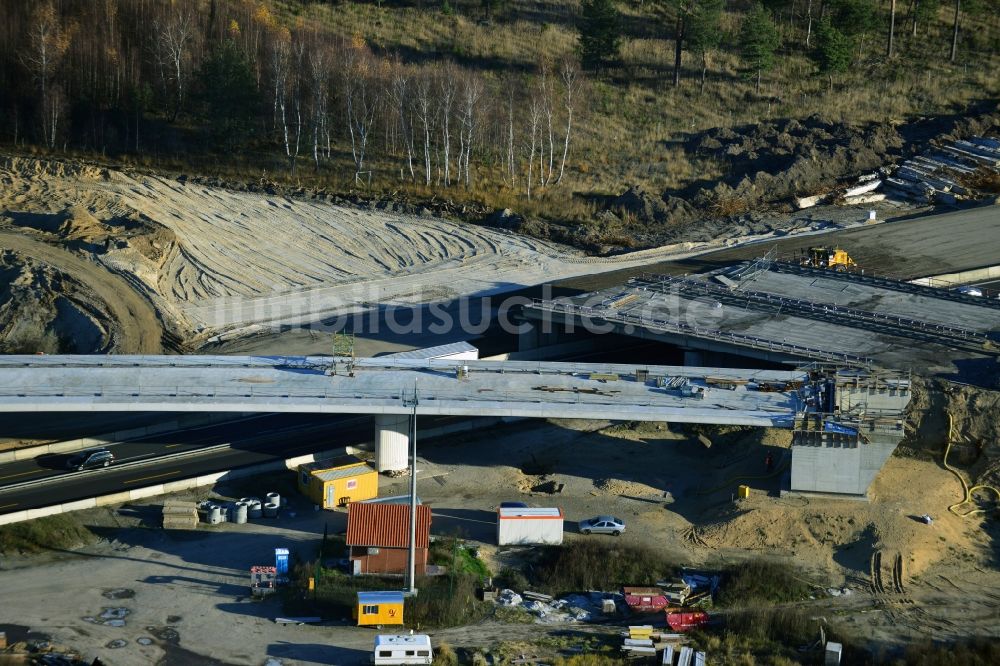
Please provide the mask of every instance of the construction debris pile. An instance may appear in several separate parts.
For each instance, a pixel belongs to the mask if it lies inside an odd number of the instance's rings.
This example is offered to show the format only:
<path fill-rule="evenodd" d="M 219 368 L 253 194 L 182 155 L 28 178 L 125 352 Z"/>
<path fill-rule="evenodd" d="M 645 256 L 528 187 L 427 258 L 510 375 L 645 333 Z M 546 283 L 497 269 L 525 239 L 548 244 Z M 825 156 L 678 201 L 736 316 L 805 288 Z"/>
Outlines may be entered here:
<path fill-rule="evenodd" d="M 613 614 L 624 607 L 624 597 L 620 594 L 601 592 L 589 592 L 585 594 L 572 594 L 560 599 L 556 599 L 549 595 L 528 591 L 519 594 L 509 589 L 503 589 L 495 598 L 498 605 L 523 609 L 536 617 L 536 622 L 546 623 L 588 622 L 604 614 Z"/>
<path fill-rule="evenodd" d="M 992 138 L 974 137 L 967 141 L 961 140 L 925 152 L 903 162 L 885 182 L 885 188 L 891 195 L 921 203 L 955 204 L 960 200 L 978 200 L 988 193 L 980 190 L 980 183 L 990 175 L 997 176 L 993 183 L 1000 183 L 1000 140 Z"/>
<path fill-rule="evenodd" d="M 842 186 L 831 191 L 795 199 L 796 208 L 802 209 L 825 203 L 837 203 L 845 205 L 870 204 L 889 199 L 908 201 L 919 204 L 939 204 L 952 205 L 964 200 L 979 200 L 1000 194 L 1000 140 L 986 137 L 973 137 L 968 140 L 959 140 L 933 148 L 906 160 L 893 170 L 886 168 L 861 176 L 853 183 Z"/>
<path fill-rule="evenodd" d="M 633 625 L 621 633 L 623 641 L 621 650 L 630 657 L 651 657 L 655 658 L 658 652 L 662 651 L 662 658 L 660 663 L 674 666 L 676 657 L 676 666 L 704 666 L 706 662 L 706 654 L 702 651 L 696 651 L 690 647 L 680 644 L 684 639 L 684 635 L 677 633 L 666 633 L 655 630 L 652 625 Z"/>

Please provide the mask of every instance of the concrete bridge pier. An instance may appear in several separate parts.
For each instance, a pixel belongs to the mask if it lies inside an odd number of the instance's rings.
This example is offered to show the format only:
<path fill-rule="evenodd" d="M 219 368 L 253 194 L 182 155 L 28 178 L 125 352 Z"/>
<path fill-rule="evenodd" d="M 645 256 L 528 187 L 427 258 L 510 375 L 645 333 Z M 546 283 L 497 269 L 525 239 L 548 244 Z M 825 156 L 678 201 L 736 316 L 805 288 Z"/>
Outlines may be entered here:
<path fill-rule="evenodd" d="M 701 350 L 697 350 L 688 348 L 683 348 L 683 365 L 686 367 L 700 367 L 704 365 L 704 354 Z"/>
<path fill-rule="evenodd" d="M 374 439 L 377 468 L 378 472 L 403 470 L 408 468 L 409 430 L 409 416 L 397 414 L 377 414 L 375 418 L 375 435 Z"/>

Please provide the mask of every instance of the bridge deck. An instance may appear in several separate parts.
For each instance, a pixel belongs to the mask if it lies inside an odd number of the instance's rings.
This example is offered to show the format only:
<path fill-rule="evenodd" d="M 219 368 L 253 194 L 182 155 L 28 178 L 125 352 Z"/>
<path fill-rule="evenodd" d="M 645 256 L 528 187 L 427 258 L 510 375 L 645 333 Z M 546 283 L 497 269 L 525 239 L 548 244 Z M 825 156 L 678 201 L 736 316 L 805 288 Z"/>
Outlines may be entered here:
<path fill-rule="evenodd" d="M 420 415 L 511 416 L 688 422 L 790 427 L 800 404 L 796 387 L 807 378 L 803 371 L 752 370 L 599 364 L 386 359 L 357 359 L 352 377 L 342 365 L 334 376 L 329 374 L 330 357 L 163 356 L 8 356 L 0 358 L 0 412 L 56 411 L 235 411 L 337 413 L 410 413 L 416 386 Z M 673 378 L 702 390 L 699 396 L 685 396 L 659 386 Z M 468 373 L 458 378 L 458 366 L 468 367 Z"/>

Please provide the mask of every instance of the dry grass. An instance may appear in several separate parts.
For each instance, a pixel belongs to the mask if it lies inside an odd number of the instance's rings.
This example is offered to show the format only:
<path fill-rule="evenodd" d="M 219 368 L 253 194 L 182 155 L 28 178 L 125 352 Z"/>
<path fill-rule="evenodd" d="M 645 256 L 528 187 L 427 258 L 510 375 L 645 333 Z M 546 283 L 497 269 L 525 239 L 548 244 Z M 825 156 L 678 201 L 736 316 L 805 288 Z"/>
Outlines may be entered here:
<path fill-rule="evenodd" d="M 711 55 L 707 85 L 700 88 L 701 61 L 687 52 L 681 87 L 669 84 L 674 54 L 668 23 L 654 13 L 655 3 L 620 3 L 626 29 L 618 64 L 586 81 L 564 183 L 525 197 L 524 190 L 503 186 L 498 165 L 475 166 L 473 188 L 433 189 L 400 178 L 400 160 L 375 153 L 373 191 L 354 186 L 352 164 L 345 150 L 317 175 L 304 158 L 295 177 L 289 177 L 272 146 L 261 144 L 239 162 L 192 164 L 185 158 L 175 168 L 199 169 L 233 178 L 258 179 L 266 168 L 268 177 L 293 184 L 376 195 L 392 194 L 420 198 L 435 196 L 515 209 L 527 215 L 582 222 L 593 217 L 596 205 L 572 196 L 572 192 L 617 194 L 633 183 L 652 191 L 680 190 L 694 183 L 718 179 L 725 174 L 725 165 L 686 154 L 681 142 L 692 133 L 714 127 L 737 126 L 772 119 L 820 114 L 831 120 L 858 123 L 901 119 L 912 116 L 960 112 L 973 101 L 1000 96 L 1000 26 L 994 16 L 966 38 L 959 64 L 947 63 L 949 24 L 946 10 L 914 40 L 902 27 L 898 36 L 899 56 L 886 63 L 880 37 L 871 38 L 864 57 L 830 89 L 798 43 L 802 36 L 781 23 L 787 39 L 774 71 L 766 73 L 760 96 L 743 76 L 734 43 L 742 15 L 731 10 L 723 16 L 724 48 Z M 575 19 L 579 2 L 509 0 L 486 25 L 480 0 L 452 1 L 453 12 L 445 15 L 432 0 L 402 5 L 375 2 L 305 3 L 288 0 L 277 2 L 283 22 L 363 38 L 378 53 L 411 61 L 448 59 L 486 74 L 488 79 L 534 72 L 538 64 L 572 54 L 576 46 Z M 720 202 L 719 215 L 744 212 L 744 201 Z"/>

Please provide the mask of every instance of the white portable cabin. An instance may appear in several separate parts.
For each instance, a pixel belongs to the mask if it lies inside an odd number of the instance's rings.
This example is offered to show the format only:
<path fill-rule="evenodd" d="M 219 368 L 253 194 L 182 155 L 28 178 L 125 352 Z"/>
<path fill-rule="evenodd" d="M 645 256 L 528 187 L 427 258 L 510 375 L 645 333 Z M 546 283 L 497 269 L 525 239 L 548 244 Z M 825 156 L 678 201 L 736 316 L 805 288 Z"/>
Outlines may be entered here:
<path fill-rule="evenodd" d="M 563 542 L 564 516 L 560 508 L 514 508 L 500 507 L 498 511 L 498 545 L 558 545 Z"/>
<path fill-rule="evenodd" d="M 430 637 L 426 635 L 414 635 L 379 635 L 375 637 L 373 658 L 371 663 L 377 665 L 430 665 L 433 661 L 433 652 Z"/>

